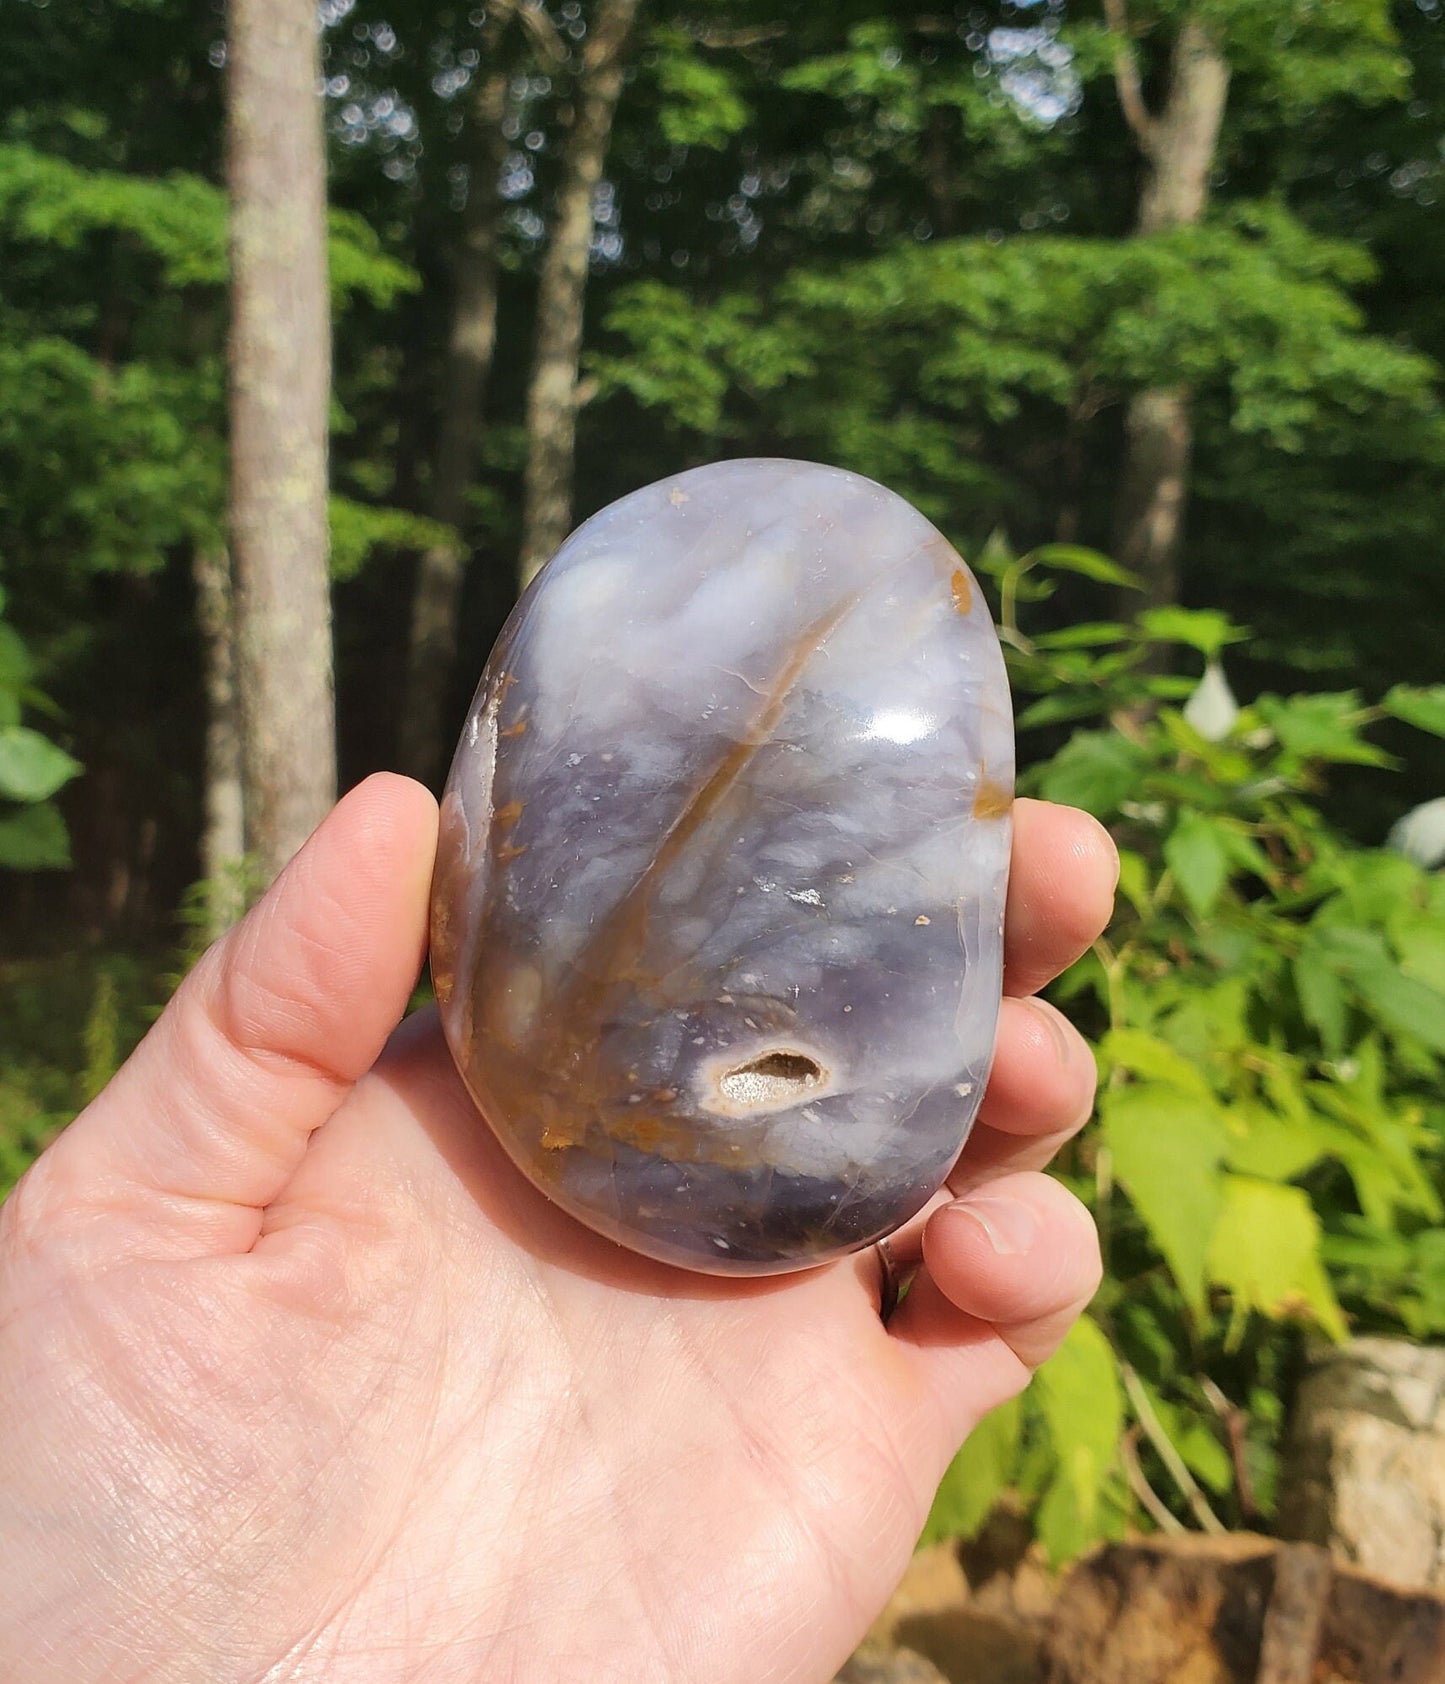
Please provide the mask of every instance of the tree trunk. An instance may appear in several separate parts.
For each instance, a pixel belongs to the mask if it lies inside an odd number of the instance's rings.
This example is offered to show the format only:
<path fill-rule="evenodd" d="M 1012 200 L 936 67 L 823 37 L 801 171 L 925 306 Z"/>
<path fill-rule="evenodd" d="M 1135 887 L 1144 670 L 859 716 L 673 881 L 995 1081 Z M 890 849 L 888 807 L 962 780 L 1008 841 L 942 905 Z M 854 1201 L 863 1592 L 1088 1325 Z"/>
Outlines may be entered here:
<path fill-rule="evenodd" d="M 205 898 L 205 934 L 210 940 L 222 933 L 238 910 L 243 891 L 239 881 L 245 850 L 244 786 L 242 768 L 242 739 L 236 681 L 234 598 L 229 557 L 224 547 L 197 546 L 193 560 L 197 619 L 203 646 L 203 690 L 207 708 L 203 786 L 203 820 L 200 859 Z"/>
<path fill-rule="evenodd" d="M 604 168 L 615 110 L 623 82 L 625 54 L 641 0 L 596 0 L 573 95 L 573 120 L 565 142 L 561 176 L 539 286 L 536 348 L 527 409 L 528 442 L 520 580 L 524 588 L 566 537 L 571 521 L 578 377 L 586 280 L 594 221 L 594 196 Z"/>
<path fill-rule="evenodd" d="M 236 585 L 237 683 L 241 708 L 248 847 L 269 877 L 278 872 L 328 810 L 337 793 L 328 562 L 327 465 L 330 335 L 326 261 L 326 207 L 317 23 L 312 0 L 231 0 L 229 8 L 227 169 L 231 200 L 231 533 Z"/>
<path fill-rule="evenodd" d="M 1204 213 L 1228 91 L 1229 67 L 1219 48 L 1196 18 L 1186 18 L 1174 43 L 1165 107 L 1155 119 L 1138 107 L 1137 87 L 1124 106 L 1149 163 L 1138 214 L 1138 233 L 1145 235 L 1198 222 Z M 1175 603 L 1179 596 L 1178 556 L 1182 535 L 1192 441 L 1190 393 L 1180 386 L 1145 390 L 1130 400 L 1125 416 L 1125 447 L 1116 514 L 1115 551 L 1119 560 L 1141 577 L 1146 607 Z"/>
<path fill-rule="evenodd" d="M 1125 444 L 1116 509 L 1115 554 L 1122 564 L 1138 575 L 1144 587 L 1142 603 L 1137 593 L 1130 593 L 1131 608 L 1164 606 L 1179 602 L 1180 588 L 1178 561 L 1192 445 L 1192 424 L 1189 393 L 1182 387 L 1147 389 L 1131 398 L 1125 414 Z"/>
<path fill-rule="evenodd" d="M 454 540 L 428 548 L 421 557 L 415 585 L 400 733 L 401 768 L 429 784 L 438 776 L 445 737 L 443 711 L 456 656 L 460 594 L 469 553 L 463 533 L 482 429 L 482 409 L 495 346 L 498 270 L 498 239 L 503 206 L 499 180 L 508 145 L 503 129 L 511 71 L 498 64 L 481 81 L 471 111 L 477 145 L 471 163 L 461 247 L 457 257 L 438 446 L 430 506 L 432 517 L 454 530 Z"/>

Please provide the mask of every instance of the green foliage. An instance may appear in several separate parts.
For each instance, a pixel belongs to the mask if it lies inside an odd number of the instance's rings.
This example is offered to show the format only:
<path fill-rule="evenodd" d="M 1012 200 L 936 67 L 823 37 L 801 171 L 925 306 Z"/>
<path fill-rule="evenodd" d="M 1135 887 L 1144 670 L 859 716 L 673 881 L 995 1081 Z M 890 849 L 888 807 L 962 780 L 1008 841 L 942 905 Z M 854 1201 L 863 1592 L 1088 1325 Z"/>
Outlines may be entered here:
<path fill-rule="evenodd" d="M 0 871 L 62 868 L 71 863 L 66 825 L 51 798 L 82 770 L 79 763 L 42 733 L 21 723 L 23 709 L 52 711 L 47 699 L 33 684 L 33 660 L 18 633 L 0 617 Z M 4 609 L 4 595 L 0 592 L 0 616 Z"/>
<path fill-rule="evenodd" d="M 655 26 L 642 59 L 655 85 L 658 98 L 655 120 L 662 139 L 672 147 L 700 146 L 719 149 L 747 125 L 752 112 L 739 90 L 737 79 L 727 68 L 700 55 L 688 30 L 671 23 Z"/>
<path fill-rule="evenodd" d="M 1101 1071 L 1100 1124 L 1075 1150 L 1066 1172 L 1099 1219 L 1109 1269 L 1090 1331 L 1026 1398 L 1016 1452 L 1003 1459 L 994 1439 L 947 1485 L 933 1529 L 977 1527 L 997 1491 L 1011 1485 L 1035 1504 L 1035 1525 L 1056 1559 L 1142 1515 L 1101 1435 L 1086 1454 L 1064 1438 L 1065 1402 L 1127 1395 L 1140 1478 L 1188 1521 L 1212 1503 L 1237 1524 L 1268 1508 L 1281 1374 L 1296 1327 L 1335 1340 L 1360 1327 L 1415 1337 L 1445 1337 L 1445 940 L 1445 877 L 1346 838 L 1321 807 L 1329 767 L 1395 766 L 1371 736 L 1392 719 L 1439 729 L 1438 691 L 1397 687 L 1377 706 L 1351 692 L 1260 697 L 1216 741 L 1203 738 L 1178 709 L 1179 687 L 1148 658 L 1161 635 L 1213 661 L 1242 635 L 1219 615 L 1171 610 L 1039 647 L 1017 623 L 1017 603 L 1045 567 L 1039 554 L 1016 559 L 997 538 L 979 562 L 1003 587 L 1003 629 L 1015 688 L 1082 726 L 1023 776 L 1024 789 L 1085 806 L 1109 824 L 1121 849 L 1120 899 L 1112 928 L 1056 991 L 1094 1037 Z M 1260 1489 L 1240 1490 L 1225 1445 L 1220 1398 L 1241 1410 Z M 1083 1382 L 1067 1366 L 1087 1361 L 1110 1372 Z"/>
<path fill-rule="evenodd" d="M 952 1536 L 970 1537 L 979 1530 L 999 1500 L 1013 1487 L 1018 1475 L 1021 1450 L 1022 1405 L 1016 1398 L 994 1410 L 976 1425 L 942 1479 L 920 1542 L 926 1544 Z"/>
<path fill-rule="evenodd" d="M 1037 1532 L 1055 1563 L 1074 1557 L 1104 1531 L 1105 1502 L 1116 1470 L 1118 1446 L 1124 1423 L 1124 1403 L 1113 1352 L 1097 1325 L 1085 1318 L 1073 1326 L 1057 1353 L 1037 1371 L 1031 1395 L 1046 1430 L 1052 1466 L 1037 1509 Z"/>
<path fill-rule="evenodd" d="M 1040 235 L 929 241 L 849 265 L 792 270 L 769 298 L 753 288 L 708 298 L 649 279 L 619 293 L 606 321 L 627 350 L 596 363 L 607 390 L 624 390 L 677 425 L 713 436 L 736 431 L 763 400 L 779 428 L 799 449 L 903 485 L 934 511 L 962 505 L 975 518 L 991 518 L 1008 507 L 990 462 L 1014 426 L 1061 430 L 1070 414 L 1091 413 L 1153 386 L 1186 384 L 1219 402 L 1233 433 L 1294 454 L 1386 425 L 1421 429 L 1414 450 L 1437 452 L 1445 433 L 1436 411 L 1435 365 L 1417 352 L 1369 331 L 1350 291 L 1370 281 L 1373 264 L 1360 247 L 1315 235 L 1276 202 L 1245 202 L 1207 223 L 1128 241 Z"/>
<path fill-rule="evenodd" d="M 1000 1498 L 1017 1489 L 1032 1501 L 1037 1534 L 1054 1563 L 1070 1560 L 1101 1535 L 1115 1535 L 1123 1514 L 1117 1450 L 1124 1426 L 1125 1407 L 1116 1358 L 1098 1325 L 1086 1318 L 1071 1329 L 1058 1352 L 1040 1368 L 1028 1393 L 996 1410 L 975 1428 L 942 1480 L 921 1541 L 976 1534 Z"/>
<path fill-rule="evenodd" d="M 23 145 L 0 143 L 0 238 L 35 243 L 63 253 L 83 254 L 98 236 L 120 236 L 156 259 L 160 283 L 175 288 L 222 286 L 229 275 L 227 200 L 222 190 L 194 175 L 175 170 L 161 179 L 81 166 Z M 376 231 L 357 215 L 335 210 L 330 217 L 329 267 L 332 290 L 339 299 L 357 295 L 383 306 L 420 284 L 415 272 L 384 252 Z"/>
<path fill-rule="evenodd" d="M 329 506 L 332 577 L 340 582 L 356 577 L 374 551 L 382 548 L 409 552 L 457 543 L 457 535 L 445 525 L 402 509 L 361 503 L 350 498 L 333 494 Z"/>
<path fill-rule="evenodd" d="M 595 355 L 588 364 L 603 393 L 626 392 L 641 406 L 663 410 L 673 425 L 717 438 L 738 430 L 725 414 L 728 397 L 738 391 L 755 397 L 774 392 L 788 379 L 806 374 L 812 365 L 792 334 L 769 323 L 763 301 L 739 294 L 708 307 L 680 288 L 649 280 L 623 289 L 610 307 L 607 319 L 609 330 L 628 342 L 631 348 L 625 356 Z M 636 355 L 637 345 L 648 345 L 646 357 Z"/>
<path fill-rule="evenodd" d="M 56 959 L 0 962 L 0 1044 L 7 1050 L 0 1076 L 0 1198 L 34 1156 L 102 1087 L 152 1022 L 161 993 L 160 966 L 149 958 L 118 951 L 78 951 Z"/>

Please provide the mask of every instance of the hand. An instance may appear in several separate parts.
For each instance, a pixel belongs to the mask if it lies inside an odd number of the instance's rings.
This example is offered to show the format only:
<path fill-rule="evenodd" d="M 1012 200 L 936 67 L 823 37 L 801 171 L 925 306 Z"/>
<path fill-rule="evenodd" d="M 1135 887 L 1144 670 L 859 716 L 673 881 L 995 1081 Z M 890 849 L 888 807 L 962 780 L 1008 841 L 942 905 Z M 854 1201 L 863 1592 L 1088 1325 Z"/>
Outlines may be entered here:
<path fill-rule="evenodd" d="M 1116 869 L 1113 847 L 1095 822 L 1071 810 L 1020 801 L 1008 915 L 1007 985 L 995 1067 L 981 1117 L 947 1193 L 894 1244 L 925 1266 L 886 1331 L 878 1319 L 879 1263 L 872 1251 L 808 1274 L 741 1283 L 691 1276 L 618 1250 L 553 1209 L 507 1162 L 455 1077 L 431 1011 L 398 1025 L 422 957 L 436 808 L 420 786 L 382 775 L 342 802 L 256 910 L 202 960 L 123 1071 L 28 1173 L 0 1216 L 0 1677 L 36 1684 L 102 1681 L 552 1684 L 815 1684 L 832 1675 L 901 1576 L 944 1466 L 978 1418 L 1023 1386 L 1095 1289 L 1100 1263 L 1088 1214 L 1039 1168 L 1090 1112 L 1095 1071 L 1087 1047 L 1057 1012 L 1026 997 L 1080 953 L 1106 921 Z"/>

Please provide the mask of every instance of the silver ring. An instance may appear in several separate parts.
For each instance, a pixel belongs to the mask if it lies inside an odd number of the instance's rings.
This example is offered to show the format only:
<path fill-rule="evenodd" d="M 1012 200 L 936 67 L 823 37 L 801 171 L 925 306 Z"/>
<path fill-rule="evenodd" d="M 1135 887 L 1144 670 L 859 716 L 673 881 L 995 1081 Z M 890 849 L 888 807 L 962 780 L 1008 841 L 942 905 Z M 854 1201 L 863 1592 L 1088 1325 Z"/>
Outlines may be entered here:
<path fill-rule="evenodd" d="M 885 1328 L 899 1305 L 902 1281 L 900 1271 L 889 1240 L 886 1237 L 876 1242 L 873 1248 L 879 1260 L 881 1274 L 879 1316 Z"/>

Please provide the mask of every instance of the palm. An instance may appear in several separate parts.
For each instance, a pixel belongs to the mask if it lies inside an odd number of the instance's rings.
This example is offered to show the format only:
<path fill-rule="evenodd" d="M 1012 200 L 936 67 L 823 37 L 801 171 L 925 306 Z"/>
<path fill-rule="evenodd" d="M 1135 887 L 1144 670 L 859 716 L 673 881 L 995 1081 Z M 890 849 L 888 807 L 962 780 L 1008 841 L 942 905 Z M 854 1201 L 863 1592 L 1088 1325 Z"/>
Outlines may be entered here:
<path fill-rule="evenodd" d="M 968 1270 L 969 1235 L 929 1236 L 929 1270 L 888 1331 L 879 1323 L 870 1258 L 786 1280 L 728 1283 L 681 1274 L 597 1240 L 547 1204 L 506 1162 L 454 1077 L 432 1019 L 413 1019 L 284 1168 L 264 1201 L 218 1196 L 171 1174 L 160 1204 L 137 1195 L 76 1221 L 87 1175 L 111 1153 L 102 1101 L 54 1154 L 9 1211 L 0 1368 L 0 1538 L 35 1562 L 0 1626 L 6 1676 L 49 1677 L 135 1677 L 402 1680 L 822 1680 L 856 1639 L 899 1576 L 943 1464 L 968 1425 L 1020 1384 L 1091 1284 L 1083 1228 L 1064 1214 L 1058 1279 L 1011 1279 L 1008 1257 L 978 1266 L 962 1295 L 951 1276 Z M 1012 1167 L 1038 1157 L 1044 1114 L 1010 1151 L 987 1126 L 976 1136 L 976 1170 L 1018 1182 L 1046 1219 L 1060 1191 Z M 260 1168 L 207 1134 L 187 1146 L 220 1153 L 211 1178 L 274 1175 L 286 1151 L 284 1130 L 263 1138 Z M 1014 1338 L 1003 1338 L 966 1291 L 1017 1299 Z M 266 1073 L 272 1082 L 327 1082 L 296 1063 Z M 74 1596 L 77 1560 L 90 1599 Z"/>

